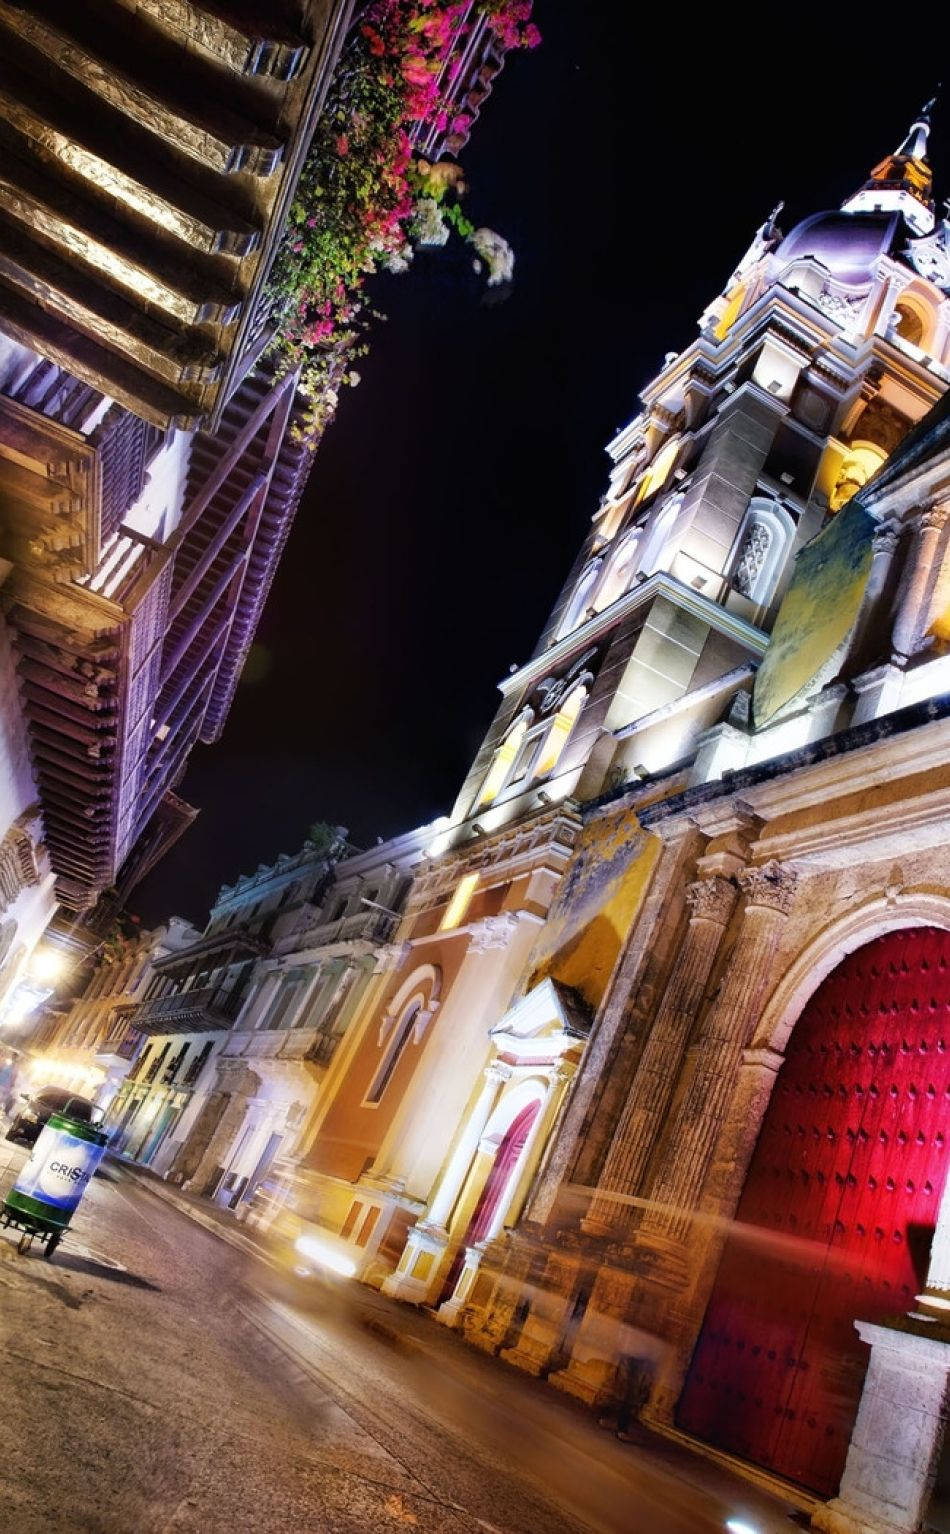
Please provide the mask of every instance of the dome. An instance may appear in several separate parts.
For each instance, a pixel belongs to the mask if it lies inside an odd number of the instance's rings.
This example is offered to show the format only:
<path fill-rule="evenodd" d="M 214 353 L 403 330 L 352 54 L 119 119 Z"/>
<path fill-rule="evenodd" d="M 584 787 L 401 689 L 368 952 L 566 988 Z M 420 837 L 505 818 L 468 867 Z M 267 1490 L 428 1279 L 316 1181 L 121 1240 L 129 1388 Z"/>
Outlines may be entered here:
<path fill-rule="evenodd" d="M 872 280 L 873 268 L 879 256 L 889 251 L 901 222 L 899 215 L 883 213 L 853 213 L 841 211 L 829 211 L 813 215 L 795 226 L 776 249 L 776 259 L 784 265 L 794 260 L 811 257 L 821 263 L 838 280 L 851 286 L 866 286 Z"/>

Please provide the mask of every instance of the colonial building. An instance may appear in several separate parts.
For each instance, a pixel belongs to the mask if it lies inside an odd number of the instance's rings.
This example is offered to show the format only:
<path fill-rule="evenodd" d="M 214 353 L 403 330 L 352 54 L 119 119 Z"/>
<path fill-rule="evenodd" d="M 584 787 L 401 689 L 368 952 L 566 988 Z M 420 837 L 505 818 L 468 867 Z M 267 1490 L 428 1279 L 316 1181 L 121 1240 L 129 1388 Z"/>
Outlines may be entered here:
<path fill-rule="evenodd" d="M 610 486 L 534 655 L 501 683 L 502 703 L 447 823 L 433 840 L 380 977 L 328 1073 L 304 1161 L 359 1272 L 397 1296 L 434 1306 L 474 1342 L 595 1405 L 626 1397 L 654 1425 L 756 1466 L 813 1510 L 817 1525 L 846 1532 L 918 1529 L 937 1467 L 950 1354 L 938 1316 L 949 1284 L 939 1210 L 944 1181 L 950 976 L 948 716 L 950 407 L 938 403 L 950 379 L 950 225 L 933 215 L 927 112 L 841 209 L 809 216 L 784 236 L 772 214 L 701 321 L 698 335 L 643 392 L 643 411 L 610 442 Z"/>
<path fill-rule="evenodd" d="M 205 932 L 155 968 L 153 980 L 128 1022 L 148 1042 L 112 1107 L 118 1149 L 187 1188 L 243 1212 L 267 1174 L 280 1179 L 286 1195 L 293 1180 L 293 1154 L 314 1110 L 327 1069 L 374 976 L 378 952 L 390 936 L 427 833 L 419 831 L 361 853 L 347 847 L 344 832 L 315 826 L 303 850 L 222 888 Z"/>
<path fill-rule="evenodd" d="M 99 1106 L 107 1109 L 139 1053 L 142 1037 L 130 1027 L 130 1018 L 149 984 L 155 963 L 197 939 L 198 933 L 186 922 L 173 916 L 166 925 L 130 938 L 117 935 L 101 946 L 93 974 L 82 994 L 62 1010 L 51 1010 L 30 1034 L 29 1076 L 34 1087 L 62 1086 L 94 1099 Z"/>

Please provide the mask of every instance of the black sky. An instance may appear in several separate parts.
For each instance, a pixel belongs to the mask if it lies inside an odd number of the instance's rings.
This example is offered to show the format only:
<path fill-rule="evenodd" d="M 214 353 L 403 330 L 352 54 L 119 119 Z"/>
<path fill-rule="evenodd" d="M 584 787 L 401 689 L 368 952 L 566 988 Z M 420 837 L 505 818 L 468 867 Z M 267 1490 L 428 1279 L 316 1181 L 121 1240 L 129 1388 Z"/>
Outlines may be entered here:
<path fill-rule="evenodd" d="M 641 7 L 536 4 L 545 43 L 536 53 L 510 58 L 464 154 L 470 216 L 505 233 L 517 252 L 516 281 L 507 302 L 492 305 L 462 255 L 424 254 L 405 277 L 386 279 L 378 299 L 389 316 L 322 446 L 221 744 L 195 751 L 181 792 L 202 810 L 197 823 L 132 898 L 148 923 L 177 912 L 201 921 L 219 884 L 299 846 L 313 819 L 339 822 L 364 846 L 447 812 L 497 703 L 497 679 L 529 654 L 606 485 L 605 441 L 637 411 L 637 393 L 671 349 L 681 349 L 774 202 L 786 199 L 782 225 L 840 201 L 897 142 L 934 83 L 922 74 L 910 93 L 878 46 L 862 63 L 851 40 L 804 32 L 740 66 L 718 36 L 692 33 L 684 11 L 651 33 Z M 932 157 L 940 172 L 948 135 L 940 118 Z"/>

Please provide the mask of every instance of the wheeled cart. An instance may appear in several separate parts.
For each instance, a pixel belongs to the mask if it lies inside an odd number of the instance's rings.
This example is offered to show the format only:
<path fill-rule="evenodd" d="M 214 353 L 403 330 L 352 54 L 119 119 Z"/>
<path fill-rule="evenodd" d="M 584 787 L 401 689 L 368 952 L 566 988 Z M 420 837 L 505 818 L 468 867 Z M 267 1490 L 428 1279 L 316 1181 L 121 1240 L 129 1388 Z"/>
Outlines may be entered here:
<path fill-rule="evenodd" d="M 38 1137 L 29 1161 L 23 1168 L 0 1208 L 0 1226 L 19 1230 L 18 1251 L 25 1254 L 38 1239 L 44 1247 L 46 1261 L 51 1259 L 61 1240 L 81 1199 L 105 1152 L 110 1137 L 101 1128 L 68 1116 L 68 1102 L 63 1112 L 52 1115 Z"/>

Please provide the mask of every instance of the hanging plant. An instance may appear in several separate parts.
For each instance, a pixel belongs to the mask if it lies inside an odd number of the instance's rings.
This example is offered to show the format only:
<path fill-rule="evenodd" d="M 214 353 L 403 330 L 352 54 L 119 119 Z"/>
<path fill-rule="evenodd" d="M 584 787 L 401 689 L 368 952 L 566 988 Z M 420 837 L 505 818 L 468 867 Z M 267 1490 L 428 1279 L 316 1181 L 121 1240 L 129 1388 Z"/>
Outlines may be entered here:
<path fill-rule="evenodd" d="M 431 163 L 413 155 L 409 132 L 419 123 L 456 135 L 469 130 L 471 118 L 453 111 L 443 91 L 444 78 L 450 87 L 461 66 L 457 48 L 468 28 L 469 4 L 421 0 L 373 0 L 347 42 L 299 181 L 284 239 L 269 286 L 277 327 L 275 348 L 285 368 L 300 368 L 300 390 L 310 402 L 302 434 L 317 437 L 335 411 L 341 387 L 359 382 L 353 363 L 366 352 L 368 323 L 379 316 L 367 302 L 365 280 L 378 271 L 402 272 L 409 267 L 414 245 L 443 245 L 453 234 L 472 245 L 473 263 L 492 286 L 512 279 L 514 256 L 506 242 L 492 230 L 475 227 L 458 206 L 466 188 L 460 167 L 450 162 Z M 485 0 L 474 9 L 484 16 L 500 50 L 537 46 L 541 35 L 530 22 L 531 0 Z"/>

